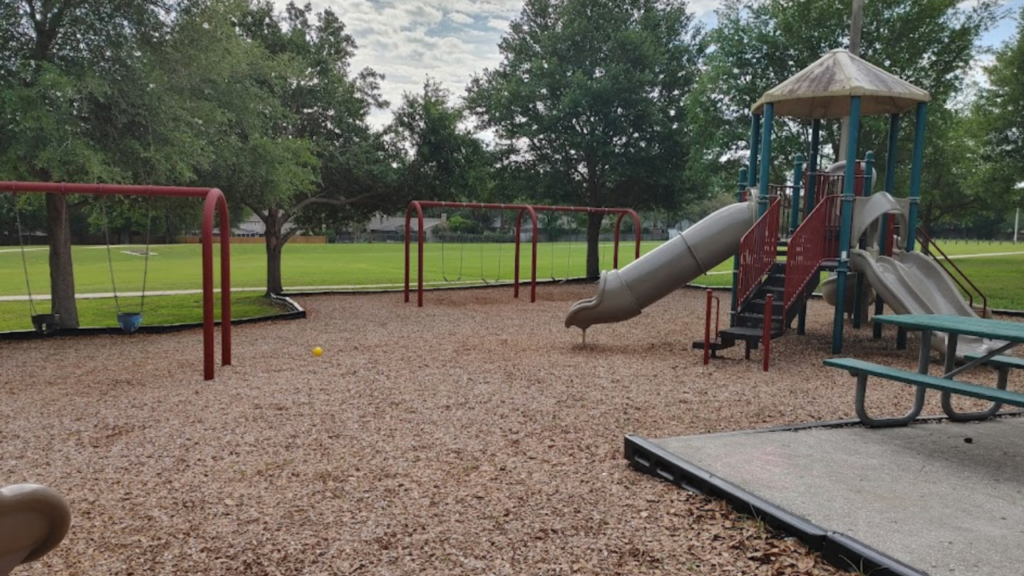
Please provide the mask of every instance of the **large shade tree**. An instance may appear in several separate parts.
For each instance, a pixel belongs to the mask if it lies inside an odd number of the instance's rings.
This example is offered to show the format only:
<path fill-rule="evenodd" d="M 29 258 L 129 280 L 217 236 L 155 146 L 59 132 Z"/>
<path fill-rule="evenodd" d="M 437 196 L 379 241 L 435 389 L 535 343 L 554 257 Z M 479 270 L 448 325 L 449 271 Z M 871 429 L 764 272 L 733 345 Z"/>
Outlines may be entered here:
<path fill-rule="evenodd" d="M 281 254 L 286 242 L 303 228 L 288 224 L 324 224 L 322 214 L 303 215 L 315 206 L 318 213 L 359 212 L 348 208 L 383 208 L 396 189 L 391 176 L 391 153 L 382 137 L 371 130 L 367 120 L 372 108 L 387 106 L 380 94 L 381 75 L 370 69 L 352 73 L 350 64 L 358 46 L 336 14 L 330 8 L 315 14 L 309 5 L 301 7 L 289 2 L 283 15 L 276 12 L 271 2 L 253 2 L 237 22 L 240 34 L 261 46 L 271 58 L 291 66 L 270 89 L 284 114 L 267 135 L 274 147 L 265 158 L 257 148 L 245 162 L 257 180 L 232 186 L 233 195 L 264 222 L 268 269 L 267 288 L 270 293 L 282 292 Z M 273 171 L 259 174 L 267 166 Z M 265 162 L 275 158 L 277 165 Z"/>
<path fill-rule="evenodd" d="M 1024 191 L 1020 188 L 1024 182 L 1024 102 L 1024 8 L 1018 17 L 1016 34 L 1005 42 L 997 51 L 991 65 L 986 68 L 987 86 L 982 89 L 972 109 L 972 135 L 978 140 L 977 153 L 978 163 L 975 183 L 976 195 L 987 199 L 992 211 L 1010 215 L 1024 203 Z"/>
<path fill-rule="evenodd" d="M 156 99 L 147 93 L 146 58 L 162 36 L 169 7 L 155 0 L 0 0 L 0 134 L 0 173 L 4 178 L 44 181 L 122 181 L 132 178 L 133 172 L 152 168 L 153 164 L 135 143 L 134 135 L 125 132 L 141 127 L 141 120 L 149 116 Z M 78 327 L 71 253 L 71 215 L 67 196 L 50 194 L 45 201 L 49 255 L 52 310 L 59 315 L 61 328 Z"/>
<path fill-rule="evenodd" d="M 452 94 L 439 83 L 428 79 L 419 93 L 405 93 L 386 132 L 396 146 L 406 154 L 404 175 L 408 196 L 432 200 L 469 201 L 486 201 L 491 199 L 491 169 L 493 160 L 480 139 L 465 128 L 466 116 L 465 110 L 452 102 Z"/>
<path fill-rule="evenodd" d="M 509 149 L 506 159 L 519 168 L 507 173 L 529 175 L 539 200 L 590 206 L 670 207 L 702 193 L 685 175 L 694 136 L 684 119 L 684 104 L 697 80 L 702 52 L 701 32 L 682 0 L 527 0 L 522 12 L 500 43 L 501 65 L 474 78 L 468 89 L 467 106 Z M 587 226 L 587 276 L 599 275 L 598 245 L 601 217 L 591 214 Z"/>
<path fill-rule="evenodd" d="M 735 169 L 745 163 L 750 122 L 749 109 L 765 91 L 780 83 L 832 49 L 849 47 L 850 0 L 726 0 L 716 12 L 719 25 L 708 34 L 713 47 L 706 61 L 706 71 L 688 109 L 691 124 L 703 135 L 700 157 L 708 170 L 735 177 Z M 866 60 L 931 92 L 929 152 L 925 159 L 926 185 L 942 183 L 945 188 L 963 180 L 955 172 L 961 169 L 954 163 L 958 117 L 947 109 L 949 100 L 962 89 L 969 69 L 978 51 L 977 43 L 982 33 L 991 27 L 1003 13 L 997 0 L 964 3 L 957 0 L 872 0 L 864 4 L 860 54 Z M 808 123 L 778 120 L 774 123 L 772 180 L 780 182 L 787 178 L 795 154 L 808 150 L 810 132 Z M 861 125 L 860 150 L 875 150 L 880 179 L 884 176 L 889 122 L 883 118 L 867 118 Z M 831 121 L 823 126 L 822 141 L 826 162 L 838 157 L 840 124 Z M 900 164 L 908 167 L 913 130 L 906 129 L 901 137 Z M 906 170 L 897 179 L 905 191 Z M 924 202 L 934 202 L 939 196 L 924 195 Z M 958 192 L 940 197 L 952 199 Z M 943 211 L 936 204 L 934 214 Z M 936 151 L 935 146 L 950 148 Z"/>

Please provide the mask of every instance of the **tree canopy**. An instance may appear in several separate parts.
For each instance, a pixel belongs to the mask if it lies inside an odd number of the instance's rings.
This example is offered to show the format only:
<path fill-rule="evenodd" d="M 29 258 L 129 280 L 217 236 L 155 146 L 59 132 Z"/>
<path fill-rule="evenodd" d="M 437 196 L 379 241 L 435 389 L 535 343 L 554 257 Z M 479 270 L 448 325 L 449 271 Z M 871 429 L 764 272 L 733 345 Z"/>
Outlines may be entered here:
<path fill-rule="evenodd" d="M 703 48 L 702 33 L 682 0 L 527 0 L 522 12 L 500 44 L 502 64 L 475 77 L 468 88 L 467 104 L 485 129 L 491 129 L 510 150 L 505 156 L 538 184 L 538 199 L 587 206 L 669 207 L 702 193 L 685 178 L 694 134 L 684 119 L 684 104 L 698 77 Z M 588 277 L 598 274 L 597 242 L 601 218 L 593 216 L 588 225 Z"/>

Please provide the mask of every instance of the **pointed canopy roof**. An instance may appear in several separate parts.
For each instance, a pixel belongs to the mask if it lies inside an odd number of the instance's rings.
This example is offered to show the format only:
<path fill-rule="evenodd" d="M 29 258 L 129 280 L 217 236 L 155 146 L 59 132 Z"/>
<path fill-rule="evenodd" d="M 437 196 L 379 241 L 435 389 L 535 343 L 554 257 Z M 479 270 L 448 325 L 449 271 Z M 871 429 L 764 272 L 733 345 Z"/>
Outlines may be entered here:
<path fill-rule="evenodd" d="M 831 51 L 795 75 L 765 93 L 752 109 L 755 114 L 761 114 L 765 103 L 774 103 L 773 115 L 810 119 L 840 118 L 849 115 L 851 96 L 861 96 L 861 114 L 865 116 L 901 113 L 914 108 L 918 102 L 927 102 L 931 99 L 929 93 L 842 49 Z"/>

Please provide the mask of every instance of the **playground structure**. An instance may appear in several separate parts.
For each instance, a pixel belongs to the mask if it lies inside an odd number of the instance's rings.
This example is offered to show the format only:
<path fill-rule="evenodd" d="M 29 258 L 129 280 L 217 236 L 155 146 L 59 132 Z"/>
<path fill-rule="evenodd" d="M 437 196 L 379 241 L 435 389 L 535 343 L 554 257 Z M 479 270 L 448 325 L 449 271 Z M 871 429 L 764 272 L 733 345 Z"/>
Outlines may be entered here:
<path fill-rule="evenodd" d="M 643 308 L 735 255 L 728 328 L 712 330 L 717 336 L 711 340 L 711 301 L 707 308 L 705 340 L 693 343 L 708 356 L 744 341 L 748 358 L 750 349 L 765 346 L 764 366 L 767 371 L 770 339 L 782 336 L 796 319 L 798 334 L 804 334 L 807 300 L 819 284 L 822 271 L 835 273 L 821 288 L 834 307 L 832 353 L 842 351 L 845 311 L 852 310 L 853 326 L 858 329 L 866 315 L 870 285 L 875 291 L 875 314 L 881 314 L 883 302 L 899 314 L 952 314 L 971 317 L 988 314 L 986 298 L 950 261 L 959 278 L 930 255 L 916 251 L 919 236 L 928 237 L 918 226 L 918 218 L 928 93 L 843 50 L 834 50 L 765 94 L 752 108 L 748 167 L 741 170 L 736 203 L 712 214 L 684 233 L 621 270 L 603 272 L 596 297 L 577 302 L 570 310 L 564 324 L 585 329 L 594 324 L 622 321 L 640 314 Z M 810 161 L 797 155 L 792 184 L 776 185 L 769 183 L 773 120 L 778 115 L 811 122 Z M 884 191 L 872 193 L 875 176 L 873 152 L 857 157 L 861 115 L 888 115 L 890 120 Z M 896 153 L 901 117 L 913 111 L 915 119 L 914 145 L 907 198 L 896 198 L 888 192 L 895 189 Z M 823 170 L 819 168 L 822 120 L 850 118 L 844 158 Z M 1003 344 L 997 340 L 961 338 L 956 355 L 986 353 Z M 931 348 L 945 354 L 946 334 L 933 333 Z M 784 200 L 789 205 L 788 226 L 781 209 Z M 906 347 L 905 331 L 899 332 L 898 347 Z M 881 326 L 875 325 L 873 337 L 881 338 Z"/>
<path fill-rule="evenodd" d="M 613 266 L 618 269 L 618 258 L 621 224 L 624 217 L 628 215 L 632 218 L 635 235 L 634 259 L 640 259 L 641 225 L 639 217 L 634 210 L 626 208 L 611 208 L 482 203 L 413 200 L 407 207 L 404 227 L 405 253 L 404 302 L 410 301 L 411 234 L 412 215 L 415 210 L 417 218 L 418 271 L 417 286 L 417 307 L 423 307 L 424 245 L 426 241 L 424 227 L 424 208 L 460 208 L 494 210 L 517 210 L 515 225 L 515 239 L 513 297 L 519 298 L 521 238 L 523 215 L 529 213 L 531 220 L 531 257 L 530 302 L 536 302 L 538 229 L 537 212 L 544 212 L 613 214 L 617 215 L 614 230 Z"/>
<path fill-rule="evenodd" d="M 219 230 L 230 230 L 229 216 L 226 199 L 221 191 L 215 188 L 60 183 L 0 181 L 0 191 L 14 194 L 27 193 L 82 194 L 100 196 L 155 196 L 204 199 L 202 231 L 203 289 L 203 302 L 204 380 L 214 380 L 214 351 L 215 345 L 213 235 L 215 213 L 219 216 Z M 230 264 L 230 234 L 220 237 L 220 254 L 221 292 L 223 296 L 221 300 L 221 362 L 223 366 L 230 365 L 232 344 L 231 333 Z M 52 313 L 42 318 L 33 317 L 33 323 L 39 332 L 52 333 L 58 319 Z M 119 309 L 119 321 L 124 329 L 126 321 L 134 326 L 133 331 L 141 320 L 141 313 L 128 313 L 131 317 L 122 319 Z"/>
<path fill-rule="evenodd" d="M 0 576 L 5 576 L 19 565 L 37 560 L 58 546 L 68 532 L 71 521 L 70 508 L 64 498 L 57 492 L 44 486 L 29 484 L 19 484 L 0 488 Z"/>

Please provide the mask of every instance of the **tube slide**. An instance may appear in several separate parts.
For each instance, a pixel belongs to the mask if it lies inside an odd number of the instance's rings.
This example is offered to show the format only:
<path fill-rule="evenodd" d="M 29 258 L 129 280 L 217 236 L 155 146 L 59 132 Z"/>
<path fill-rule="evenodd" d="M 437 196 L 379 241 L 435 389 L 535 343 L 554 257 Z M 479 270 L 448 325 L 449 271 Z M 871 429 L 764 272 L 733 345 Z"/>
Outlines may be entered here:
<path fill-rule="evenodd" d="M 619 322 L 638 316 L 643 309 L 713 268 L 737 252 L 743 235 L 751 228 L 756 220 L 757 207 L 755 202 L 742 202 L 725 207 L 713 213 L 664 244 L 621 269 L 602 272 L 596 296 L 579 301 L 572 306 L 565 320 L 566 328 L 575 326 L 585 330 L 595 324 Z"/>
<path fill-rule="evenodd" d="M 5 576 L 20 564 L 36 560 L 57 546 L 65 536 L 70 526 L 71 514 L 67 503 L 59 493 L 47 487 L 29 484 L 6 486 L 0 490 L 0 576 Z"/>
<path fill-rule="evenodd" d="M 863 273 L 887 305 L 897 314 L 939 314 L 977 317 L 976 313 L 963 298 L 937 262 L 925 255 L 915 252 L 897 252 L 898 259 L 884 256 L 874 256 L 868 251 L 855 249 L 850 251 L 852 270 Z M 957 359 L 971 353 L 986 354 L 1004 345 L 1003 341 L 960 335 L 957 346 Z M 947 334 L 934 332 L 930 344 L 932 349 L 945 355 Z"/>

